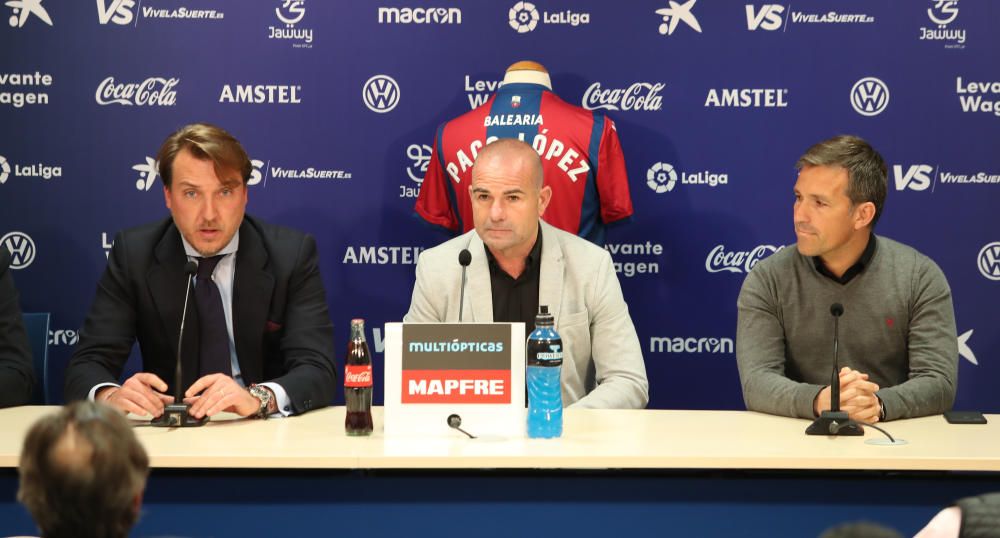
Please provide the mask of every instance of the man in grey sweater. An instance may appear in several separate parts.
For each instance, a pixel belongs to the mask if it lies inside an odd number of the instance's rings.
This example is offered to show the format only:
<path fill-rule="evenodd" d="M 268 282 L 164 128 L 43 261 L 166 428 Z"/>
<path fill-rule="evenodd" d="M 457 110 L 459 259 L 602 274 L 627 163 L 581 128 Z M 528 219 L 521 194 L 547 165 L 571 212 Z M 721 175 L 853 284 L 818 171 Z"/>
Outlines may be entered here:
<path fill-rule="evenodd" d="M 745 279 L 738 301 L 737 359 L 745 402 L 749 410 L 810 419 L 830 407 L 834 320 L 830 312 L 832 303 L 840 303 L 845 310 L 839 320 L 840 406 L 855 420 L 870 422 L 937 414 L 950 409 L 956 394 L 958 357 L 955 320 L 950 289 L 942 271 L 932 260 L 907 246 L 874 234 L 872 230 L 881 214 L 887 191 L 887 168 L 882 156 L 863 140 L 852 136 L 839 136 L 814 145 L 796 163 L 799 173 L 795 188 L 794 221 L 797 244 L 783 249 L 757 264 Z"/>

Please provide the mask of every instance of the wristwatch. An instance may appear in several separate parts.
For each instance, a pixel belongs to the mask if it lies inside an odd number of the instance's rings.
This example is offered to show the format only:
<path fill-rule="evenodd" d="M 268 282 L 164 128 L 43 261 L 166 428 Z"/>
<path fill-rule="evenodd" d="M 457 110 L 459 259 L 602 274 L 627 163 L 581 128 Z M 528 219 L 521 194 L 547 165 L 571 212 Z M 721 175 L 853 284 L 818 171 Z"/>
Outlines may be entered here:
<path fill-rule="evenodd" d="M 265 419 L 268 418 L 268 408 L 273 399 L 272 393 L 267 388 L 253 383 L 249 389 L 250 394 L 260 401 L 260 406 L 255 416 L 257 418 Z"/>

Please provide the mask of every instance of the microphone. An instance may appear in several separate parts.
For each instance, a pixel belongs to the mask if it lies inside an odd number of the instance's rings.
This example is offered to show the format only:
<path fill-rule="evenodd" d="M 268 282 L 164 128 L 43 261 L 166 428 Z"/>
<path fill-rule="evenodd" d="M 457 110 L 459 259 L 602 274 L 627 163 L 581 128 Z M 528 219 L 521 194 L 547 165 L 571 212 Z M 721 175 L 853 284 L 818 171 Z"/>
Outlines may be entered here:
<path fill-rule="evenodd" d="M 807 435 L 832 435 L 859 436 L 863 435 L 863 431 L 859 424 L 849 418 L 849 414 L 840 410 L 839 357 L 839 318 L 844 314 L 844 306 L 839 303 L 833 303 L 830 307 L 830 312 L 834 319 L 833 366 L 831 378 L 831 409 L 822 411 L 819 417 L 813 421 L 806 430 Z"/>
<path fill-rule="evenodd" d="M 190 404 L 183 403 L 182 382 L 182 368 L 181 353 L 192 280 L 197 271 L 198 263 L 190 259 L 185 265 L 184 272 L 187 276 L 187 280 L 184 303 L 178 337 L 174 389 L 174 403 L 166 406 L 162 415 L 151 420 L 151 425 L 157 427 L 194 427 L 204 425 L 208 418 L 196 419 L 189 415 Z"/>
<path fill-rule="evenodd" d="M 459 322 L 463 322 L 464 295 L 466 284 L 466 271 L 471 262 L 471 252 L 467 249 L 463 249 L 459 254 L 458 260 L 462 268 L 462 276 L 460 298 Z M 450 417 L 449 422 L 450 424 Z"/>
<path fill-rule="evenodd" d="M 461 417 L 457 414 L 452 414 L 447 417 L 447 423 L 450 428 L 457 430 L 462 433 L 466 435 L 471 439 L 475 439 L 476 437 L 467 432 L 460 427 L 462 422 Z M 463 252 L 468 252 L 467 250 L 463 250 Z"/>

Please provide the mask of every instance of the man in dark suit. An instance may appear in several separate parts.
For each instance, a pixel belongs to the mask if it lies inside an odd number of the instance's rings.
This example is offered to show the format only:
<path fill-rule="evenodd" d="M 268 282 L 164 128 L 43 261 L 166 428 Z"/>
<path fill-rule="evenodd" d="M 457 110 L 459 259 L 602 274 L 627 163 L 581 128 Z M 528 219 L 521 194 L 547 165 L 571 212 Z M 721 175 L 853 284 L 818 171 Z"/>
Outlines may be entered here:
<path fill-rule="evenodd" d="M 9 270 L 10 260 L 8 251 L 0 246 L 0 407 L 16 406 L 29 403 L 33 391 L 34 375 L 28 338 L 23 322 L 18 300 L 18 294 Z"/>
<path fill-rule="evenodd" d="M 157 156 L 170 218 L 120 232 L 116 237 L 93 304 L 80 333 L 79 343 L 66 372 L 66 400 L 89 398 L 135 414 L 160 416 L 172 397 L 177 350 L 177 338 L 184 308 L 187 263 L 198 263 L 187 313 L 181 356 L 185 402 L 191 403 L 190 415 L 199 418 L 226 411 L 245 416 L 300 413 L 330 404 L 335 390 L 332 331 L 313 238 L 295 230 L 268 224 L 245 214 L 248 180 L 253 169 L 243 148 L 229 133 L 213 125 L 195 124 L 182 128 L 166 139 Z M 143 357 L 143 369 L 120 385 L 116 384 L 136 337 Z"/>

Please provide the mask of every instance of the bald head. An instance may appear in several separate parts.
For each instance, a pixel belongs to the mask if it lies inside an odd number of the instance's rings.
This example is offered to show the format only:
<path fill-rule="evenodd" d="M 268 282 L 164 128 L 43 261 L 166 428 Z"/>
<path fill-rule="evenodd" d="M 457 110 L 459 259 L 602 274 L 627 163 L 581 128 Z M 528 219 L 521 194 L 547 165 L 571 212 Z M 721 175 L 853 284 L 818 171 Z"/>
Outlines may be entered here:
<path fill-rule="evenodd" d="M 542 189 L 544 183 L 542 162 L 537 152 L 529 144 L 514 138 L 497 139 L 484 147 L 478 154 L 472 170 L 472 180 L 474 184 L 477 176 L 477 169 L 490 168 L 495 168 L 499 162 L 507 163 L 513 168 L 517 169 L 519 173 L 531 179 L 530 185 L 537 191 Z"/>

